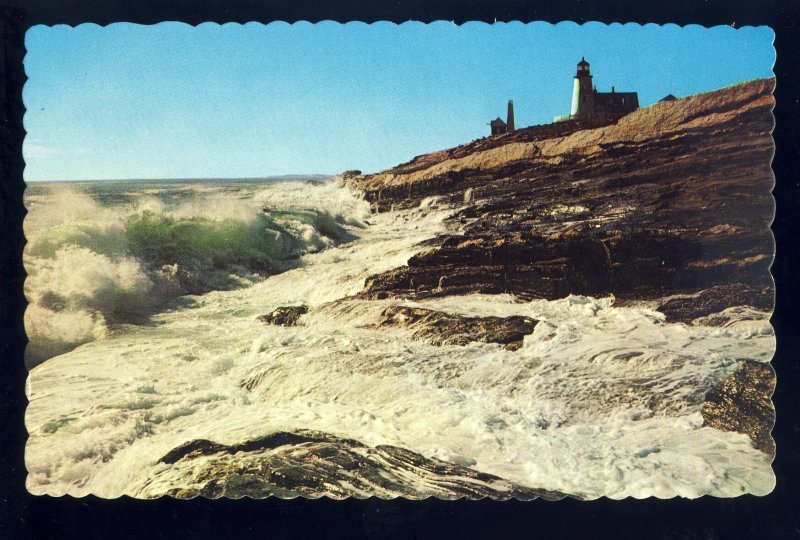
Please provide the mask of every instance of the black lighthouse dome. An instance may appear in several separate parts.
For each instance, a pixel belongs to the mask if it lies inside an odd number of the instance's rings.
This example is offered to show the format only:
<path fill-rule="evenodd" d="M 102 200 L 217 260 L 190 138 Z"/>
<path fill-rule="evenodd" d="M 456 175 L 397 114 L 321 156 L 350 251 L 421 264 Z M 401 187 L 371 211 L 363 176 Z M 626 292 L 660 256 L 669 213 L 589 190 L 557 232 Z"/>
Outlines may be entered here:
<path fill-rule="evenodd" d="M 590 65 L 583 56 L 581 60 L 577 65 L 577 76 L 581 76 L 590 75 Z"/>

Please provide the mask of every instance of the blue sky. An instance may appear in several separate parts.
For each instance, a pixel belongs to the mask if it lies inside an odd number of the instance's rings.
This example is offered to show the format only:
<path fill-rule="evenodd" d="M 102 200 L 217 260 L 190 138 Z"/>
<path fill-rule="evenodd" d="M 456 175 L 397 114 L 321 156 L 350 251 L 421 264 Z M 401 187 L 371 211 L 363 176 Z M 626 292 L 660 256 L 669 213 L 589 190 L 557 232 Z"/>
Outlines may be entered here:
<path fill-rule="evenodd" d="M 668 93 L 685 96 L 752 79 L 772 76 L 774 31 L 766 27 L 746 28 L 686 26 L 522 23 L 435 23 L 375 24 L 326 22 L 322 23 L 206 24 L 195 27 L 176 22 L 147 26 L 129 24 L 34 27 L 26 34 L 25 137 L 26 181 L 102 179 L 259 177 L 295 173 L 336 173 L 350 168 L 373 172 L 406 161 L 416 155 L 461 144 L 488 134 L 487 121 L 505 114 L 507 99 L 514 99 L 517 127 L 544 123 L 569 112 L 575 64 L 585 55 L 599 91 L 638 91 L 642 106 L 650 105 Z"/>

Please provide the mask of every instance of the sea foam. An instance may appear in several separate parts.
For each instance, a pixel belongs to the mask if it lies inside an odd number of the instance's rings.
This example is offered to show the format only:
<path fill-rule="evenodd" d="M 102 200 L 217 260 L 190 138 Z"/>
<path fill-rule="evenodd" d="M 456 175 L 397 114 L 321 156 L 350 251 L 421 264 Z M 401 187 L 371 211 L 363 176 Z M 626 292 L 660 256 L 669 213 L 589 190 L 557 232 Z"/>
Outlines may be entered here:
<path fill-rule="evenodd" d="M 195 438 L 231 445 L 283 430 L 312 429 L 371 445 L 391 445 L 467 466 L 522 485 L 559 491 L 584 498 L 766 494 L 775 486 L 769 456 L 754 448 L 747 435 L 705 427 L 701 413 L 707 390 L 732 375 L 741 357 L 768 363 L 775 348 L 775 337 L 768 325 L 768 313 L 733 308 L 692 325 L 666 322 L 663 315 L 648 308 L 616 306 L 614 299 L 583 296 L 522 302 L 509 295 L 472 295 L 419 300 L 364 300 L 351 296 L 362 290 L 366 277 L 402 265 L 419 249 L 419 243 L 443 231 L 442 214 L 424 208 L 373 215 L 368 228 L 348 227 L 360 240 L 302 256 L 303 265 L 245 287 L 196 296 L 192 305 L 152 315 L 155 326 L 128 326 L 109 332 L 108 336 L 37 366 L 30 373 L 26 422 L 30 435 L 26 453 L 29 491 L 39 494 L 156 497 L 184 487 L 185 477 L 201 460 L 184 460 L 167 466 L 158 459 Z M 491 342 L 441 347 L 413 339 L 404 329 L 375 328 L 383 309 L 392 303 L 416 306 L 467 316 L 528 316 L 539 321 L 520 349 L 513 352 Z M 260 324 L 255 317 L 283 305 L 308 304 L 301 326 L 287 328 Z M 301 214 L 327 192 L 298 189 L 291 197 L 304 201 Z M 256 206 L 269 206 L 269 193 L 247 198 Z M 353 200 L 354 212 L 341 212 L 356 219 L 366 203 Z M 342 222 L 334 205 L 326 207 L 335 224 Z"/>
<path fill-rule="evenodd" d="M 126 185 L 128 204 L 102 204 L 91 196 L 91 186 L 50 185 L 30 197 L 25 229 L 28 242 L 23 255 L 28 278 L 24 289 L 31 306 L 26 313 L 26 329 L 30 343 L 25 356 L 29 367 L 106 334 L 108 324 L 137 323 L 179 296 L 242 287 L 298 265 L 298 258 L 353 239 L 369 207 L 348 193 L 325 186 L 309 186 L 301 183 L 264 187 L 255 183 L 239 190 L 210 192 L 207 185 L 179 189 L 177 194 L 167 187 L 136 192 L 134 184 Z M 306 197 L 296 197 L 300 189 Z"/>

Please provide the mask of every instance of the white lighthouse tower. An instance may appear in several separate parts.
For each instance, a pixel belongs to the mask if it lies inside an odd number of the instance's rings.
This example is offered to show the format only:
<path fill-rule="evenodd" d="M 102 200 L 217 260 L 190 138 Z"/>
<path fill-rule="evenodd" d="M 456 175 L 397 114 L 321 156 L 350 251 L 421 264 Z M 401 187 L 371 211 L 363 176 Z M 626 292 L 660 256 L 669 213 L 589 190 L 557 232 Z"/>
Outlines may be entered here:
<path fill-rule="evenodd" d="M 581 61 L 577 64 L 577 72 L 574 80 L 571 113 L 571 117 L 581 119 L 591 117 L 594 111 L 594 102 L 592 78 L 589 63 L 582 57 Z"/>

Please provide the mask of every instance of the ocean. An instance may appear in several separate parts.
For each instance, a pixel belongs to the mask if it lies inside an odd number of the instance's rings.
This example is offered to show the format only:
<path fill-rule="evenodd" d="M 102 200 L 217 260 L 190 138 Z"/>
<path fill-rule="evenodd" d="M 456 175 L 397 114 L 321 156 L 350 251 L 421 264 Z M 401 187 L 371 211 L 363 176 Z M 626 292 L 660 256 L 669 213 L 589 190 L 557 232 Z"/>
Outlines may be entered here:
<path fill-rule="evenodd" d="M 29 184 L 26 194 L 26 330 L 28 334 L 27 489 L 35 494 L 151 498 L 201 485 L 213 455 L 169 463 L 161 458 L 185 443 L 201 439 L 228 446 L 276 433 L 303 430 L 357 442 L 362 455 L 381 447 L 400 448 L 431 460 L 486 474 L 512 484 L 587 498 L 731 496 L 768 493 L 776 483 L 769 457 L 753 447 L 747 435 L 705 427 L 700 412 L 707 389 L 731 375 L 741 357 L 769 363 L 776 347 L 768 313 L 748 308 L 728 308 L 726 325 L 667 323 L 651 304 L 616 306 L 613 298 L 573 297 L 523 302 L 507 294 L 454 296 L 417 301 L 357 299 L 367 277 L 405 264 L 423 242 L 444 231 L 450 209 L 429 198 L 419 208 L 374 214 L 358 195 L 325 179 L 286 180 L 146 181 Z M 523 315 L 540 321 L 516 351 L 491 343 L 437 346 L 415 339 L 406 328 L 377 328 L 382 311 L 391 304 L 424 307 L 464 316 Z M 453 484 L 431 480 L 430 474 L 390 461 L 371 460 L 376 476 L 403 478 L 415 495 L 380 482 L 360 482 L 352 471 L 336 469 L 317 492 L 331 496 L 459 496 Z M 309 305 L 297 327 L 266 326 L 256 318 L 281 306 Z M 292 466 L 314 468 L 318 455 Z"/>

